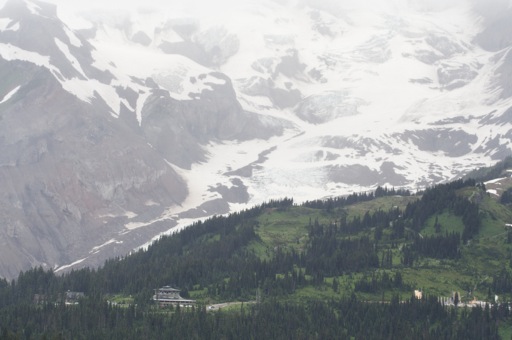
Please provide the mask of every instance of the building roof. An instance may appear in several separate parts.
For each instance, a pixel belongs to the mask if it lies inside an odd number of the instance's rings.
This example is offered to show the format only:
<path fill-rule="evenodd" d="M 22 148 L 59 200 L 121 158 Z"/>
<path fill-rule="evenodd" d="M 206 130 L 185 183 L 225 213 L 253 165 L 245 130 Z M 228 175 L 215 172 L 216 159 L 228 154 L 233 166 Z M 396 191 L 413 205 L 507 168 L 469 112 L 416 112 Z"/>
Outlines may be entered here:
<path fill-rule="evenodd" d="M 160 290 L 165 290 L 169 291 L 180 292 L 181 290 L 174 288 L 170 286 L 165 286 L 157 289 Z"/>
<path fill-rule="evenodd" d="M 194 303 L 195 301 L 196 300 L 192 300 L 180 298 L 173 299 L 171 298 L 156 298 L 154 295 L 153 299 L 154 301 L 163 302 L 173 302 Z"/>
<path fill-rule="evenodd" d="M 152 299 L 157 302 L 161 302 L 166 303 L 164 302 L 173 303 L 195 303 L 195 300 L 187 299 L 182 298 L 179 293 L 180 293 L 180 290 L 172 287 L 170 286 L 165 286 L 154 290 L 155 294 Z"/>

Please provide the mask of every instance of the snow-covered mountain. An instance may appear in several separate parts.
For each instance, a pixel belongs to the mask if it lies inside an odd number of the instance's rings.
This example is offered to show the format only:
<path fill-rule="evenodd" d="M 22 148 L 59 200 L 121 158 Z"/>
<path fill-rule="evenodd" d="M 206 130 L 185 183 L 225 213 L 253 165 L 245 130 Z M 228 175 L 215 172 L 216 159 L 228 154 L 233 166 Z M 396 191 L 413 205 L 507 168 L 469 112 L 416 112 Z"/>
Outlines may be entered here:
<path fill-rule="evenodd" d="M 19 270 L 39 264 L 62 271 L 70 265 L 100 264 L 108 257 L 125 254 L 164 232 L 179 229 L 195 219 L 228 212 L 274 198 L 293 197 L 298 201 L 373 189 L 379 185 L 417 188 L 457 177 L 476 167 L 491 164 L 509 154 L 512 135 L 512 12 L 508 1 L 478 2 L 472 0 L 442 1 L 396 0 L 370 2 L 313 0 L 222 1 L 210 4 L 194 1 L 147 1 L 137 7 L 124 3 L 80 2 L 54 0 L 54 4 L 30 0 L 7 0 L 0 13 L 0 181 L 4 189 L 0 195 L 0 276 L 13 277 Z"/>

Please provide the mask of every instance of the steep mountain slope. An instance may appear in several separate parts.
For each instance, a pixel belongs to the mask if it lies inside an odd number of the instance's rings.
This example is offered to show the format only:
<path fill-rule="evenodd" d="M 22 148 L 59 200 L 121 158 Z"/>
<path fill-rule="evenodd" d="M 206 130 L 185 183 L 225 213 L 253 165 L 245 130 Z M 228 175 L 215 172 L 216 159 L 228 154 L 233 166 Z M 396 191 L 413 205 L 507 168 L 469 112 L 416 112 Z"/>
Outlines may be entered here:
<path fill-rule="evenodd" d="M 67 263 L 100 264 L 105 258 L 126 253 L 164 231 L 187 225 L 193 219 L 227 212 L 274 198 L 293 196 L 298 201 L 373 189 L 380 184 L 414 189 L 457 177 L 478 166 L 488 165 L 510 154 L 512 93 L 510 81 L 512 44 L 507 35 L 511 12 L 507 2 L 496 1 L 491 7 L 469 0 L 450 2 L 393 1 L 362 5 L 354 1 L 223 1 L 214 5 L 150 1 L 139 7 L 116 3 L 51 1 L 59 6 L 32 0 L 8 0 L 0 12 L 0 180 L 5 189 L 1 197 L 1 224 L 0 276 L 14 276 L 18 270 L 38 263 L 65 270 Z"/>
<path fill-rule="evenodd" d="M 43 263 L 51 266 L 75 261 L 78 254 L 86 254 L 94 246 L 109 240 L 125 229 L 122 222 L 138 214 L 145 214 L 154 205 L 168 206 L 183 201 L 188 192 L 184 180 L 164 162 L 159 154 L 151 148 L 139 133 L 131 128 L 129 119 L 116 119 L 112 115 L 123 115 L 122 109 L 113 110 L 108 103 L 108 91 L 115 95 L 114 76 L 108 72 L 95 67 L 90 54 L 91 46 L 68 30 L 63 24 L 55 20 L 55 7 L 39 4 L 33 8 L 19 2 L 9 2 L 0 13 L 7 27 L 0 35 L 0 46 L 3 101 L 0 105 L 1 164 L 0 171 L 2 191 L 0 199 L 2 228 L 1 233 L 2 245 L 0 267 L 2 275 L 13 276 L 21 269 Z M 68 91 L 75 89 L 86 97 L 79 98 Z M 111 96 L 113 100 L 125 100 Z"/>
<path fill-rule="evenodd" d="M 152 220 L 168 208 L 182 203 L 188 195 L 186 181 L 170 166 L 169 162 L 188 168 L 192 162 L 204 161 L 205 155 L 202 145 L 212 138 L 232 139 L 240 135 L 249 136 L 248 127 L 259 126 L 252 116 L 241 109 L 226 78 L 217 74 L 205 74 L 206 90 L 194 100 L 183 103 L 173 99 L 152 82 L 131 78 L 97 56 L 93 47 L 81 36 L 77 35 L 58 19 L 55 6 L 39 2 L 9 1 L 0 12 L 0 20 L 4 28 L 0 33 L 0 72 L 2 76 L 0 112 L 1 159 L 0 176 L 3 189 L 0 199 L 2 228 L 0 233 L 2 242 L 0 272 L 2 276 L 13 277 L 21 270 L 36 265 L 61 266 L 89 256 L 96 265 L 115 254 L 123 255 L 158 233 L 167 230 L 169 226 L 156 223 L 143 231 L 137 230 L 138 222 Z M 93 256 L 104 248 L 110 248 L 107 253 Z"/>

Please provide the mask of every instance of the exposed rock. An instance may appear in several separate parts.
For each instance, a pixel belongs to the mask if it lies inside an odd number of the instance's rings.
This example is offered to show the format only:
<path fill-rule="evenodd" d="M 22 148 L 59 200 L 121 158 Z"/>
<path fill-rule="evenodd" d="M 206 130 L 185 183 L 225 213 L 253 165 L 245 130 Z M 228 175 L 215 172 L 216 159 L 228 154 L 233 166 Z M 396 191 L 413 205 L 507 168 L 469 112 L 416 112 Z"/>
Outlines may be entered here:
<path fill-rule="evenodd" d="M 202 65 L 208 65 L 211 63 L 211 59 L 203 49 L 199 45 L 195 43 L 190 41 L 174 42 L 170 42 L 164 41 L 159 47 L 164 53 L 171 54 L 177 54 L 182 55 Z"/>
<path fill-rule="evenodd" d="M 322 94 L 308 97 L 301 102 L 297 108 L 296 113 L 301 119 L 314 124 L 318 124 L 325 123 L 334 119 L 358 114 L 358 106 L 362 104 L 364 101 L 352 98 L 348 95 L 340 92 L 330 92 Z"/>
<path fill-rule="evenodd" d="M 298 51 L 294 49 L 287 50 L 287 55 L 283 56 L 280 61 L 276 66 L 274 72 L 274 79 L 279 73 L 287 77 L 291 78 L 300 76 L 306 68 L 306 65 L 300 62 L 299 58 Z"/>
<path fill-rule="evenodd" d="M 354 53 L 353 57 L 356 61 L 363 62 L 367 62 L 380 64 L 385 62 L 391 58 L 392 52 L 389 46 L 389 35 L 384 35 L 382 36 L 376 36 L 372 37 L 367 41 L 358 47 Z"/>
<path fill-rule="evenodd" d="M 476 36 L 475 41 L 483 48 L 490 51 L 498 51 L 512 45 L 512 24 L 510 17 L 512 14 L 512 9 L 510 9 L 508 3 L 504 1 L 494 1 L 490 2 L 476 2 L 475 7 L 478 14 L 481 15 L 484 20 L 484 30 Z"/>
<path fill-rule="evenodd" d="M 165 41 L 160 45 L 160 49 L 166 53 L 171 54 L 179 54 L 189 58 L 204 66 L 219 66 L 224 64 L 227 60 L 238 52 L 240 43 L 237 36 L 229 33 L 224 27 L 213 27 L 205 31 L 196 31 L 197 27 L 194 25 L 173 25 L 174 30 L 181 34 L 185 41 L 171 42 Z"/>
<path fill-rule="evenodd" d="M 419 150 L 433 152 L 437 152 L 441 151 L 450 157 L 460 157 L 472 151 L 471 146 L 478 141 L 478 137 L 462 130 L 444 129 L 430 129 L 432 130 L 408 131 L 397 137 L 405 141 L 410 141 L 417 146 Z"/>
<path fill-rule="evenodd" d="M 416 51 L 415 52 L 415 58 L 422 62 L 426 64 L 431 65 L 435 64 L 439 60 L 443 59 L 443 56 L 431 50 L 418 50 Z M 406 53 L 405 57 L 409 57 L 408 53 L 407 55 Z"/>
<path fill-rule="evenodd" d="M 274 105 L 282 109 L 293 107 L 300 103 L 302 99 L 302 93 L 297 89 L 292 88 L 292 84 L 289 84 L 288 88 L 278 88 L 272 79 L 265 79 L 258 77 L 253 77 L 247 81 L 245 86 L 242 89 L 245 94 L 253 96 L 261 96 L 268 97 Z"/>
<path fill-rule="evenodd" d="M 423 78 L 416 79 L 412 79 L 408 80 L 412 83 L 416 83 L 419 84 L 428 85 L 433 83 L 432 79 L 425 77 Z"/>
<path fill-rule="evenodd" d="M 205 90 L 194 99 L 187 101 L 177 101 L 170 97 L 167 92 L 155 91 L 144 107 L 142 129 L 150 144 L 168 161 L 188 169 L 192 163 L 204 161 L 206 156 L 202 146 L 212 140 L 247 140 L 255 138 L 265 138 L 282 133 L 282 127 L 276 124 L 275 126 L 265 125 L 253 113 L 245 112 L 238 101 L 229 78 L 219 73 L 211 73 L 216 77 L 225 81 L 224 85 L 210 83 L 213 90 Z"/>
<path fill-rule="evenodd" d="M 402 152 L 398 149 L 396 149 L 385 143 L 376 139 L 367 138 L 363 138 L 356 136 L 327 136 L 322 138 L 321 144 L 322 146 L 337 149 L 352 149 L 360 156 L 364 156 L 368 154 L 372 148 L 376 148 L 384 151 L 389 154 L 399 155 Z"/>
<path fill-rule="evenodd" d="M 494 80 L 494 86 L 501 90 L 500 98 L 504 99 L 512 97 L 512 52 L 510 49 L 504 57 L 501 65 L 497 68 Z"/>
<path fill-rule="evenodd" d="M 383 162 L 380 167 L 380 171 L 370 169 L 369 167 L 356 164 L 352 165 L 335 166 L 328 168 L 328 179 L 334 182 L 355 185 L 373 186 L 382 185 L 388 185 L 397 186 L 405 184 L 407 181 L 405 177 L 396 173 L 395 166 L 392 162 Z"/>
<path fill-rule="evenodd" d="M 451 90 L 462 87 L 466 85 L 479 74 L 468 65 L 466 64 L 456 65 L 449 65 L 443 63 L 437 71 L 439 83 L 443 86 L 444 89 Z"/>
<path fill-rule="evenodd" d="M 297 89 L 270 88 L 270 98 L 274 104 L 278 107 L 282 109 L 296 106 L 302 98 L 301 92 Z"/>
<path fill-rule="evenodd" d="M 29 63 L 16 61 L 10 62 L 0 61 L 0 72 L 4 77 L 3 86 L 10 88 L 20 85 L 19 91 L 9 101 L 0 105 L 0 184 L 3 188 L 0 198 L 0 224 L 8 226 L 0 234 L 0 272 L 4 276 L 9 276 L 23 269 L 43 263 L 54 264 L 64 264 L 87 254 L 90 249 L 106 237 L 112 238 L 124 230 L 124 224 L 114 218 L 128 211 L 138 214 L 144 213 L 144 202 L 150 199 L 159 202 L 163 207 L 180 203 L 187 195 L 186 184 L 137 133 L 121 119 L 112 119 L 107 110 L 79 100 L 64 90 L 48 70 Z"/>
<path fill-rule="evenodd" d="M 223 199 L 231 203 L 247 203 L 250 198 L 246 187 L 241 180 L 237 178 L 231 179 L 232 186 L 228 187 L 224 185 L 218 185 L 214 188 L 209 190 L 213 192 L 217 192 L 222 195 Z"/>
<path fill-rule="evenodd" d="M 425 40 L 427 44 L 428 44 L 436 50 L 441 53 L 442 56 L 446 58 L 455 54 L 461 53 L 465 50 L 458 43 L 449 38 L 450 37 L 434 34 L 430 34 Z"/>
<path fill-rule="evenodd" d="M 144 46 L 149 46 L 152 42 L 152 40 L 145 32 L 139 31 L 132 36 L 132 41 L 136 43 L 140 44 Z"/>
<path fill-rule="evenodd" d="M 93 47 L 84 39 L 74 36 L 76 40 L 72 40 L 71 35 L 65 31 L 69 29 L 57 18 L 55 5 L 42 2 L 38 2 L 37 8 L 40 12 L 36 14 L 31 12 L 23 1 L 11 0 L 0 10 L 0 17 L 7 17 L 19 23 L 19 29 L 13 30 L 0 31 L 0 40 L 4 43 L 8 43 L 27 51 L 32 51 L 45 56 L 49 56 L 50 60 L 53 65 L 58 65 L 59 72 L 61 76 L 67 79 L 75 78 L 82 79 L 88 77 L 97 79 L 105 83 L 109 83 L 114 77 L 107 71 L 100 70 L 93 66 L 94 60 L 91 54 Z M 66 49 L 77 58 L 78 65 L 74 64 L 68 58 Z"/>

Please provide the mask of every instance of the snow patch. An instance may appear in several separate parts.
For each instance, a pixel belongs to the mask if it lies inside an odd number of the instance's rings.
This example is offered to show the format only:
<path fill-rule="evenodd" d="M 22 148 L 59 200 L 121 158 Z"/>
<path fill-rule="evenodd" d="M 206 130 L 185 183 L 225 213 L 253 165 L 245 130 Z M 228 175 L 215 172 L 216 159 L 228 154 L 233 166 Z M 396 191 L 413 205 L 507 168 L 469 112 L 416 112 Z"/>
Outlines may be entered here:
<path fill-rule="evenodd" d="M 64 30 L 69 40 L 72 45 L 79 48 L 83 46 L 81 40 L 66 26 L 64 26 Z"/>
<path fill-rule="evenodd" d="M 18 23 L 17 21 L 14 25 L 13 22 L 10 18 L 0 18 L 0 31 L 18 31 L 20 27 L 19 21 Z"/>
<path fill-rule="evenodd" d="M 93 98 L 98 97 L 104 101 L 111 110 L 111 115 L 116 118 L 119 117 L 121 104 L 122 100 L 117 93 L 115 88 L 109 85 L 100 82 L 94 79 L 86 80 L 81 80 L 77 78 L 66 80 L 60 80 L 64 89 L 85 102 L 91 103 Z"/>
<path fill-rule="evenodd" d="M 102 248 L 110 244 L 114 244 L 113 243 L 117 244 L 121 244 L 124 242 L 122 241 L 118 241 L 114 239 L 112 239 L 99 246 L 93 247 L 89 253 L 91 254 L 95 254 L 96 253 Z"/>
<path fill-rule="evenodd" d="M 0 18 L 0 31 L 4 31 L 8 29 L 7 28 L 12 22 L 13 21 L 9 18 Z"/>
<path fill-rule="evenodd" d="M 160 204 L 159 203 L 152 200 L 147 200 L 149 201 L 146 201 L 144 205 L 149 207 L 154 206 L 160 206 Z"/>
<path fill-rule="evenodd" d="M 51 64 L 49 56 L 43 56 L 34 52 L 24 50 L 10 44 L 6 44 L 0 43 L 0 56 L 7 61 L 17 60 L 30 62 L 38 66 L 44 67 L 48 69 L 62 85 L 64 89 L 77 97 L 83 101 L 90 103 L 98 92 L 110 108 L 115 116 L 119 116 L 120 106 L 120 99 L 113 87 L 92 79 L 88 81 L 78 61 L 73 57 L 69 51 L 68 46 L 63 43 L 59 40 L 55 39 L 57 45 L 70 61 L 78 72 L 85 78 L 83 79 L 75 78 L 69 79 L 65 79 L 57 67 Z"/>
<path fill-rule="evenodd" d="M 87 77 L 84 72 L 79 62 L 73 55 L 70 51 L 68 45 L 67 45 L 61 41 L 59 39 L 55 38 L 55 42 L 58 47 L 68 60 L 77 72 L 85 79 L 87 79 Z"/>
<path fill-rule="evenodd" d="M 126 211 L 124 214 L 124 216 L 130 219 L 132 219 L 138 216 L 139 215 L 135 213 L 130 211 Z"/>
<path fill-rule="evenodd" d="M 496 191 L 498 190 L 493 189 L 489 189 L 488 188 L 487 193 L 493 194 L 491 195 L 499 196 L 498 192 Z"/>
<path fill-rule="evenodd" d="M 135 110 L 128 101 L 129 100 L 123 99 L 125 98 L 120 98 L 120 103 L 122 104 L 131 111 L 134 112 Z"/>
<path fill-rule="evenodd" d="M 0 54 L 2 58 L 8 61 L 18 60 L 30 62 L 38 66 L 43 66 L 50 69 L 50 60 L 49 56 L 43 56 L 35 52 L 27 51 L 19 48 L 10 44 L 0 43 Z"/>
<path fill-rule="evenodd" d="M 79 260 L 78 260 L 70 264 L 61 266 L 57 268 L 56 268 L 54 272 L 56 273 L 58 272 L 74 266 L 81 263 L 87 259 L 88 258 L 84 258 Z"/>
<path fill-rule="evenodd" d="M 19 90 L 21 86 L 18 86 L 12 90 L 4 96 L 0 103 L 1 104 L 7 101 L 14 96 L 15 93 Z"/>
<path fill-rule="evenodd" d="M 18 22 L 16 23 L 7 29 L 7 30 L 12 31 L 18 31 L 20 28 L 20 23 Z"/>
<path fill-rule="evenodd" d="M 227 80 L 218 78 L 210 74 L 203 74 L 205 73 L 194 76 L 190 76 L 188 80 L 183 81 L 181 85 L 183 90 L 178 94 L 181 96 L 186 95 L 190 98 L 197 94 L 201 94 L 205 90 L 209 91 L 213 91 L 212 85 L 225 85 Z"/>
<path fill-rule="evenodd" d="M 164 232 L 157 235 L 151 239 L 151 240 L 144 244 L 134 249 L 134 253 L 140 250 L 147 250 L 149 246 L 159 239 L 164 236 L 169 236 L 177 233 L 189 226 L 203 219 L 181 219 L 178 225 L 175 226 Z"/>
<path fill-rule="evenodd" d="M 484 181 L 484 185 L 493 184 L 500 182 L 508 178 L 505 177 L 503 178 L 499 178 L 495 179 L 485 182 Z"/>
<path fill-rule="evenodd" d="M 142 112 L 144 105 L 146 101 L 150 96 L 152 91 L 146 90 L 139 92 L 139 95 L 137 100 L 136 115 L 139 125 L 139 127 L 142 123 Z"/>
<path fill-rule="evenodd" d="M 125 229 L 129 230 L 130 231 L 134 230 L 151 225 L 151 224 L 155 222 L 153 221 L 149 222 L 131 222 L 127 223 L 124 225 Z"/>
<path fill-rule="evenodd" d="M 40 6 L 33 2 L 29 0 L 26 0 L 24 1 L 31 13 L 35 15 L 39 15 L 41 11 L 42 10 Z"/>

